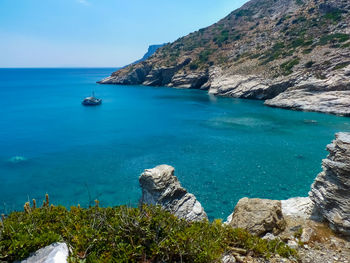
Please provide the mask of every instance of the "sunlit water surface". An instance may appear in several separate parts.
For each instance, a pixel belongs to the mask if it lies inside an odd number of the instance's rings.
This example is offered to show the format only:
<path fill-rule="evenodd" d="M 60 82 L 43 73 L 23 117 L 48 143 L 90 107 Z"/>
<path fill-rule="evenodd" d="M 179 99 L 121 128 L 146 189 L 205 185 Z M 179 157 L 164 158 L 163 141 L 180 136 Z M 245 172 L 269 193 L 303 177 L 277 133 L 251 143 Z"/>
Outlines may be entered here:
<path fill-rule="evenodd" d="M 22 209 L 24 202 L 33 198 L 41 200 L 47 192 L 54 204 L 87 206 L 97 198 L 103 206 L 112 206 L 122 204 L 136 205 L 141 194 L 137 179 L 143 170 L 161 164 L 168 164 L 176 167 L 176 174 L 184 187 L 196 195 L 211 218 L 224 218 L 231 213 L 237 201 L 244 196 L 252 197 L 282 199 L 297 196 L 306 196 L 313 180 L 321 169 L 321 160 L 327 155 L 325 147 L 338 131 L 350 131 L 350 119 L 323 114 L 291 111 L 266 107 L 259 101 L 211 97 L 206 92 L 195 90 L 185 90 L 157 87 L 98 85 L 94 82 L 109 75 L 114 69 L 1 69 L 0 77 L 0 210 L 7 213 L 15 209 Z M 100 107 L 84 107 L 79 103 L 95 86 L 98 97 L 104 99 Z"/>

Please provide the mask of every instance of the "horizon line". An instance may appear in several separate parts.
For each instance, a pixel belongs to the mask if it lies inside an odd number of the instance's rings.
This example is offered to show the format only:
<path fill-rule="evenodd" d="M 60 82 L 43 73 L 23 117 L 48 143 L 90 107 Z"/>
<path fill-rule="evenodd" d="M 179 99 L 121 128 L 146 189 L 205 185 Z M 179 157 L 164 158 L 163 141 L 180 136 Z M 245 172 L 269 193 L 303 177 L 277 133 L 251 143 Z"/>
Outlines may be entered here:
<path fill-rule="evenodd" d="M 71 67 L 61 67 L 57 66 L 59 67 L 0 67 L 0 69 L 82 69 L 84 68 L 89 69 L 93 69 L 102 68 L 100 69 L 107 68 L 114 68 L 118 69 L 123 67 L 113 66 L 96 67 L 92 67 L 80 66 L 82 67 L 77 66 Z"/>

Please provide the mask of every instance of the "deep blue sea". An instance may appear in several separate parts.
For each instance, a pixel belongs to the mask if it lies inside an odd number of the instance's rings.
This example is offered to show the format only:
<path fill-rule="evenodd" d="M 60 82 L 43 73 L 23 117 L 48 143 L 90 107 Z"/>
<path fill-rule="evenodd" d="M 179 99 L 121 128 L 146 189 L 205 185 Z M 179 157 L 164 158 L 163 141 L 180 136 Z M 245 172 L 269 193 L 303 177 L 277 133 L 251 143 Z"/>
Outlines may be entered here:
<path fill-rule="evenodd" d="M 244 196 L 281 199 L 297 196 L 306 196 L 313 180 L 321 170 L 321 161 L 328 154 L 324 149 L 338 131 L 350 131 L 350 119 L 323 114 L 291 111 L 266 107 L 259 101 L 212 97 L 205 92 L 196 90 L 184 90 L 162 87 L 97 85 L 96 81 L 109 75 L 115 69 L 105 68 L 101 69 L 0 69 L 0 211 L 7 213 L 15 209 L 20 210 L 25 202 L 34 198 L 41 201 L 48 192 L 53 203 L 67 206 L 80 204 L 85 207 L 98 198 L 103 206 L 111 206 L 123 204 L 136 205 L 141 194 L 137 179 L 143 170 L 161 164 L 168 164 L 176 167 L 176 174 L 184 187 L 196 195 L 211 218 L 226 218 L 232 211 L 237 201 Z M 85 107 L 81 105 L 82 98 L 89 95 L 94 87 L 97 96 L 103 99 L 103 105 L 96 107 Z"/>

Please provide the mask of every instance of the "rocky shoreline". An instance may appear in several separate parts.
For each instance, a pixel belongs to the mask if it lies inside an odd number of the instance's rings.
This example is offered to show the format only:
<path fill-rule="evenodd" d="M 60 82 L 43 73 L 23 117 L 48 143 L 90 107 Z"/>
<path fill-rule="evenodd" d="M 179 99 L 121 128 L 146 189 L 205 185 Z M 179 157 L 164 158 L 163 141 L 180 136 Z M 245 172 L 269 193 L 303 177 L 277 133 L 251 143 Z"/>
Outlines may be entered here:
<path fill-rule="evenodd" d="M 188 73 L 190 74 L 176 72 L 190 62 L 185 60 L 175 67 L 169 68 L 159 68 L 153 69 L 146 62 L 136 66 L 137 68 L 128 75 L 119 76 L 118 72 L 98 82 L 102 84 L 129 85 L 164 86 L 188 89 L 198 89 L 205 90 L 210 94 L 217 96 L 230 97 L 246 99 L 264 100 L 266 106 L 302 111 L 309 111 L 325 113 L 343 116 L 350 116 L 350 84 L 349 80 L 350 72 L 350 65 L 335 73 L 331 73 L 324 79 L 317 79 L 311 76 L 296 74 L 292 76 L 282 77 L 275 79 L 267 79 L 254 75 L 248 75 L 230 74 L 217 67 L 213 67 L 206 71 Z"/>
<path fill-rule="evenodd" d="M 350 169 L 350 133 L 337 133 L 334 141 L 327 146 L 329 153 L 328 157 L 323 160 L 323 170 L 316 178 L 307 197 L 299 197 L 286 200 L 275 200 L 242 198 L 237 204 L 233 212 L 224 224 L 237 228 L 245 229 L 253 234 L 269 240 L 277 240 L 285 243 L 292 248 L 298 251 L 300 259 L 290 259 L 274 257 L 268 260 L 253 257 L 244 250 L 237 249 L 232 253 L 223 255 L 222 262 L 227 263 L 243 262 L 252 263 L 269 262 L 336 263 L 350 263 L 350 257 Z M 192 222 L 204 220 L 208 220 L 204 209 L 195 196 L 182 187 L 174 173 L 174 168 L 168 165 L 161 165 L 151 169 L 145 170 L 139 178 L 142 196 L 139 202 L 154 205 L 158 205 L 180 218 Z M 25 262 L 67 262 L 65 261 L 55 261 L 54 258 L 67 258 L 69 252 L 65 243 L 52 245 L 39 251 Z"/>
<path fill-rule="evenodd" d="M 215 24 L 192 33 L 162 47 L 149 59 L 114 72 L 111 76 L 98 82 L 102 84 L 162 86 L 208 90 L 210 94 L 230 97 L 263 100 L 267 106 L 304 111 L 314 111 L 350 117 L 350 15 L 350 2 L 345 0 L 252 0 Z"/>

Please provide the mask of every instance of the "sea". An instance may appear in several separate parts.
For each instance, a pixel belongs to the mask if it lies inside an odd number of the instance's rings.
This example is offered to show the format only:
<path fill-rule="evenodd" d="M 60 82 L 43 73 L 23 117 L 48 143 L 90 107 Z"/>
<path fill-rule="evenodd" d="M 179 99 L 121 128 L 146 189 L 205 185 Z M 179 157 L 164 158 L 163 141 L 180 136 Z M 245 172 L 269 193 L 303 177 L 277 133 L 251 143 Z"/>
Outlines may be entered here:
<path fill-rule="evenodd" d="M 321 161 L 327 156 L 326 145 L 332 141 L 336 132 L 350 131 L 350 119 L 321 113 L 299 112 L 264 106 L 262 101 L 215 97 L 199 90 L 189 90 L 161 87 L 100 85 L 95 82 L 113 73 L 113 68 L 60 68 L 54 69 L 0 69 L 0 212 L 6 214 L 16 210 L 22 210 L 25 202 L 36 199 L 39 205 L 48 193 L 51 203 L 68 207 L 79 204 L 84 207 L 94 204 L 94 200 L 99 199 L 101 207 L 122 205 L 137 206 L 141 194 L 138 179 L 143 170 L 162 164 L 167 164 L 175 167 L 175 174 L 185 188 L 196 196 L 211 219 L 218 218 L 225 219 L 233 210 L 238 200 L 243 197 L 281 199 L 307 195 L 313 181 L 321 169 Z M 103 100 L 102 105 L 94 107 L 82 106 L 81 101 L 93 91 Z"/>

